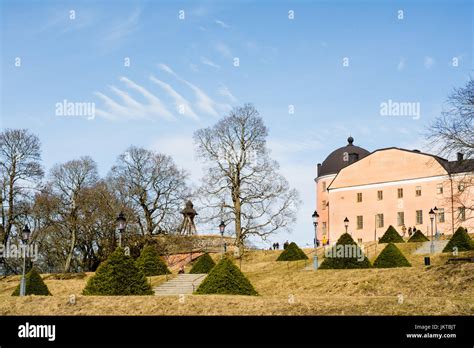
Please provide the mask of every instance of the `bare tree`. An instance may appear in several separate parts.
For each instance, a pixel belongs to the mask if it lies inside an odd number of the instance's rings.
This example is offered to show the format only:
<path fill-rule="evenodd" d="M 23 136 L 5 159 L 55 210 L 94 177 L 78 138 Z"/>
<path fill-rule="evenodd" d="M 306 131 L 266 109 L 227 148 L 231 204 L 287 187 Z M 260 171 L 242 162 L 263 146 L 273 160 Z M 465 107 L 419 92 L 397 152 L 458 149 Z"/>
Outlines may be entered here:
<path fill-rule="evenodd" d="M 439 149 L 439 154 L 448 157 L 454 154 L 458 154 L 457 161 L 453 161 L 449 163 L 450 179 L 450 190 L 449 201 L 452 219 L 452 230 L 454 234 L 455 225 L 463 224 L 465 220 L 474 218 L 474 200 L 472 200 L 474 189 L 474 81 L 471 77 L 464 87 L 454 89 L 447 99 L 446 107 L 430 126 L 426 135 L 433 148 Z"/>
<path fill-rule="evenodd" d="M 280 229 L 287 229 L 295 220 L 296 211 L 299 203 L 297 191 L 289 188 L 288 183 L 284 177 L 278 173 L 279 164 L 270 158 L 266 145 L 266 139 L 268 132 L 257 110 L 251 104 L 247 104 L 242 107 L 236 108 L 212 127 L 198 130 L 194 136 L 198 154 L 208 165 L 207 173 L 203 180 L 203 184 L 199 191 L 199 196 L 203 201 L 203 205 L 208 207 L 208 221 L 213 221 L 216 225 L 221 218 L 226 222 L 234 222 L 236 244 L 242 252 L 244 241 L 251 236 L 258 236 L 263 239 Z"/>
<path fill-rule="evenodd" d="M 79 214 L 81 201 L 80 198 L 84 191 L 96 184 L 98 180 L 97 167 L 95 162 L 89 157 L 85 156 L 77 160 L 72 160 L 65 163 L 54 166 L 50 175 L 51 179 L 49 185 L 52 191 L 59 199 L 59 210 L 57 223 L 62 225 L 63 232 L 67 232 L 67 237 L 69 242 L 69 246 L 64 266 L 64 272 L 68 272 L 70 268 L 72 259 L 77 245 L 78 237 L 80 231 Z"/>
<path fill-rule="evenodd" d="M 186 185 L 187 174 L 176 166 L 171 157 L 166 155 L 141 148 L 131 146 L 117 159 L 117 163 L 111 170 L 109 174 L 109 181 L 116 191 L 124 205 L 131 207 L 135 213 L 135 221 L 140 227 L 143 235 L 150 235 L 177 231 L 179 220 L 178 213 L 188 195 L 188 189 Z"/>
<path fill-rule="evenodd" d="M 26 213 L 20 207 L 26 207 L 25 201 L 28 201 L 32 197 L 31 190 L 42 177 L 44 173 L 41 167 L 40 142 L 37 136 L 24 129 L 6 129 L 0 135 L 0 180 L 1 192 L 0 199 L 3 236 L 0 236 L 0 242 L 6 243 L 11 235 L 12 229 L 20 216 Z"/>
<path fill-rule="evenodd" d="M 468 158 L 474 158 L 474 80 L 470 79 L 464 87 L 454 89 L 447 99 L 446 107 L 430 126 L 427 133 L 427 138 L 434 147 L 439 149 L 439 154 L 447 157 L 458 152 L 463 153 Z"/>

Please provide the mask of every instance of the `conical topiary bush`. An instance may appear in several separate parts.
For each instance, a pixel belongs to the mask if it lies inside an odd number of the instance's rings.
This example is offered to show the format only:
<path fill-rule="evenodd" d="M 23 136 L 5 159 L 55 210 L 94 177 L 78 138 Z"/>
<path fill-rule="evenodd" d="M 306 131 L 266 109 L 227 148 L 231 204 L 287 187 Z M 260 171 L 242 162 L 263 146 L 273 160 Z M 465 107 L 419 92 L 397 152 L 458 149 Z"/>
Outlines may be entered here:
<path fill-rule="evenodd" d="M 44 295 L 46 296 L 51 295 L 48 288 L 35 268 L 33 267 L 25 276 L 26 283 L 25 290 L 25 295 Z M 16 288 L 12 294 L 12 296 L 20 296 L 20 283 Z"/>
<path fill-rule="evenodd" d="M 344 233 L 339 239 L 333 247 L 328 248 L 325 252 L 325 256 L 324 260 L 319 268 L 322 269 L 343 269 L 366 268 L 370 268 L 371 266 L 370 262 L 359 247 L 348 233 Z"/>
<path fill-rule="evenodd" d="M 198 294 L 218 294 L 241 295 L 258 295 L 252 285 L 242 272 L 233 263 L 229 258 L 223 257 L 215 267 L 211 271 L 200 285 L 196 292 Z"/>
<path fill-rule="evenodd" d="M 288 245 L 288 246 L 279 256 L 276 261 L 292 261 L 308 259 L 307 255 L 296 245 L 297 244 L 293 242 Z"/>
<path fill-rule="evenodd" d="M 470 237 L 466 230 L 462 227 L 459 227 L 454 234 L 450 239 L 448 243 L 443 250 L 443 252 L 453 252 L 456 246 L 458 251 L 466 251 L 473 250 L 474 248 L 473 242 Z"/>
<path fill-rule="evenodd" d="M 148 245 L 143 248 L 140 255 L 136 261 L 137 267 L 147 276 L 152 276 L 169 274 L 171 273 L 167 266 L 165 262 L 159 255 L 155 247 Z"/>
<path fill-rule="evenodd" d="M 407 242 L 422 242 L 429 241 L 429 240 L 420 230 L 416 230 L 414 234 L 409 238 Z"/>
<path fill-rule="evenodd" d="M 379 243 L 403 243 L 404 241 L 403 239 L 392 225 L 390 225 L 387 229 L 383 236 L 380 238 Z"/>
<path fill-rule="evenodd" d="M 378 256 L 374 262 L 374 267 L 379 268 L 384 268 L 405 267 L 411 267 L 411 264 L 409 262 L 397 247 L 394 243 L 389 243 L 382 251 Z"/>
<path fill-rule="evenodd" d="M 206 254 L 201 255 L 194 263 L 189 273 L 194 274 L 200 274 L 209 273 L 213 268 L 216 264 L 215 263 L 208 253 L 204 253 Z"/>
<path fill-rule="evenodd" d="M 106 261 L 100 264 L 94 276 L 89 279 L 83 292 L 83 295 L 106 295 L 111 296 L 134 295 L 152 295 L 153 292 L 151 287 L 142 271 L 139 270 L 134 261 L 130 256 L 125 256 L 123 248 L 117 248 L 109 257 Z"/>

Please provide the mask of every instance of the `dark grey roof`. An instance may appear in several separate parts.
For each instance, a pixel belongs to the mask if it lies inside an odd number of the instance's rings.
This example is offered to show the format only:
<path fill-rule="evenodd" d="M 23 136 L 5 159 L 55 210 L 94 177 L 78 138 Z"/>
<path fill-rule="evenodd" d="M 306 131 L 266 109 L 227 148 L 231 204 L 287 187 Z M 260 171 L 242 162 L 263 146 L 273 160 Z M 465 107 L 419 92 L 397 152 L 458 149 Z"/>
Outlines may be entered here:
<path fill-rule="evenodd" d="M 460 161 L 446 161 L 445 165 L 444 166 L 446 169 L 450 174 L 463 173 L 470 172 L 474 172 L 474 159 L 464 159 Z"/>
<path fill-rule="evenodd" d="M 344 153 L 347 153 L 349 156 L 353 154 L 357 155 L 359 160 L 371 153 L 363 148 L 353 145 L 354 138 L 350 137 L 349 136 L 347 145 L 338 149 L 334 151 L 324 160 L 320 166 L 318 164 L 318 177 L 325 175 L 338 173 L 341 169 L 347 166 L 354 161 L 344 161 Z"/>

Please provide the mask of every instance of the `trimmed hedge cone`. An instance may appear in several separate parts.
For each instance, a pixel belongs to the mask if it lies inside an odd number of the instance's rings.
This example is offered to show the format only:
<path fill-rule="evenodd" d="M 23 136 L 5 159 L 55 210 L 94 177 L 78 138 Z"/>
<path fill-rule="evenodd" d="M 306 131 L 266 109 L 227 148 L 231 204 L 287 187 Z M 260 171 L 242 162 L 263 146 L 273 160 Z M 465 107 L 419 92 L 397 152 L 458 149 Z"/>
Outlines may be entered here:
<path fill-rule="evenodd" d="M 382 251 L 378 256 L 374 262 L 374 267 L 379 268 L 385 268 L 406 267 L 411 267 L 411 265 L 402 253 L 397 247 L 394 243 L 389 243 Z"/>
<path fill-rule="evenodd" d="M 25 292 L 26 295 L 42 295 L 47 296 L 51 295 L 48 288 L 35 268 L 33 267 L 25 276 L 26 283 Z M 21 282 L 16 288 L 12 294 L 12 296 L 20 296 L 20 290 Z"/>
<path fill-rule="evenodd" d="M 451 238 L 448 243 L 443 250 L 443 252 L 453 252 L 455 247 L 456 247 L 458 251 L 465 251 L 474 250 L 474 244 L 472 240 L 467 232 L 463 227 L 459 227 Z"/>
<path fill-rule="evenodd" d="M 159 255 L 155 247 L 151 246 L 145 246 L 142 250 L 140 255 L 136 262 L 137 267 L 147 276 L 154 276 L 159 275 L 172 274 L 171 273 L 167 266 L 165 262 Z"/>
<path fill-rule="evenodd" d="M 308 259 L 307 255 L 296 245 L 297 244 L 293 242 L 288 245 L 288 246 L 279 256 L 276 261 L 290 261 L 303 260 Z"/>
<path fill-rule="evenodd" d="M 109 257 L 108 259 L 99 266 L 94 276 L 89 279 L 82 295 L 104 295 L 113 296 L 136 295 L 152 295 L 153 292 L 151 287 L 142 271 L 136 266 L 134 260 L 129 256 L 125 256 L 123 248 L 117 248 Z"/>
<path fill-rule="evenodd" d="M 387 229 L 383 236 L 380 238 L 379 243 L 403 243 L 404 241 L 402 237 L 391 224 Z"/>
<path fill-rule="evenodd" d="M 326 256 L 319 269 L 347 269 L 368 268 L 372 267 L 367 257 L 365 256 L 360 248 L 348 233 L 344 233 L 333 247 L 326 251 Z M 359 259 L 361 255 L 363 258 Z M 331 255 L 327 255 L 328 252 Z"/>
<path fill-rule="evenodd" d="M 211 271 L 200 285 L 195 294 L 218 294 L 241 295 L 258 295 L 251 283 L 239 269 L 229 258 L 223 257 L 215 267 Z"/>
<path fill-rule="evenodd" d="M 420 230 L 416 230 L 414 234 L 409 238 L 407 242 L 422 242 L 429 241 L 429 240 Z"/>
<path fill-rule="evenodd" d="M 194 263 L 189 273 L 194 274 L 201 274 L 208 273 L 213 269 L 216 264 L 215 263 L 208 253 L 204 253 L 206 254 L 201 255 Z"/>

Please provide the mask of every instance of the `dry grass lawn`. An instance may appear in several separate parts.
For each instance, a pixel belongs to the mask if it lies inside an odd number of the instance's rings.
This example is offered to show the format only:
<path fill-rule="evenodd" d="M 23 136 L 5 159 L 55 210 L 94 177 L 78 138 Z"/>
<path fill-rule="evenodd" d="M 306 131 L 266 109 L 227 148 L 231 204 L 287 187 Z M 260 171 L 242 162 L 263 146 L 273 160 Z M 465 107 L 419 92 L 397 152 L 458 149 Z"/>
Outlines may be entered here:
<path fill-rule="evenodd" d="M 474 315 L 474 264 L 444 264 L 450 255 L 438 255 L 432 258 L 432 267 L 423 267 L 423 256 L 410 254 L 418 245 L 408 244 L 397 245 L 414 266 L 410 268 L 346 270 L 309 270 L 311 261 L 283 262 L 274 261 L 281 251 L 253 251 L 246 254 L 242 262 L 242 270 L 250 280 L 260 295 L 255 297 L 218 295 L 192 295 L 184 297 L 136 296 L 120 297 L 82 296 L 81 293 L 90 274 L 81 279 L 58 280 L 49 275 L 43 275 L 53 296 L 29 296 L 22 298 L 10 296 L 19 281 L 19 276 L 9 276 L 0 280 L 0 315 Z M 167 280 L 165 276 L 151 277 L 153 287 Z M 380 245 L 368 255 L 372 262 L 385 245 Z M 71 294 L 75 296 L 75 305 L 69 302 Z M 398 294 L 403 294 L 403 303 L 398 302 Z"/>

